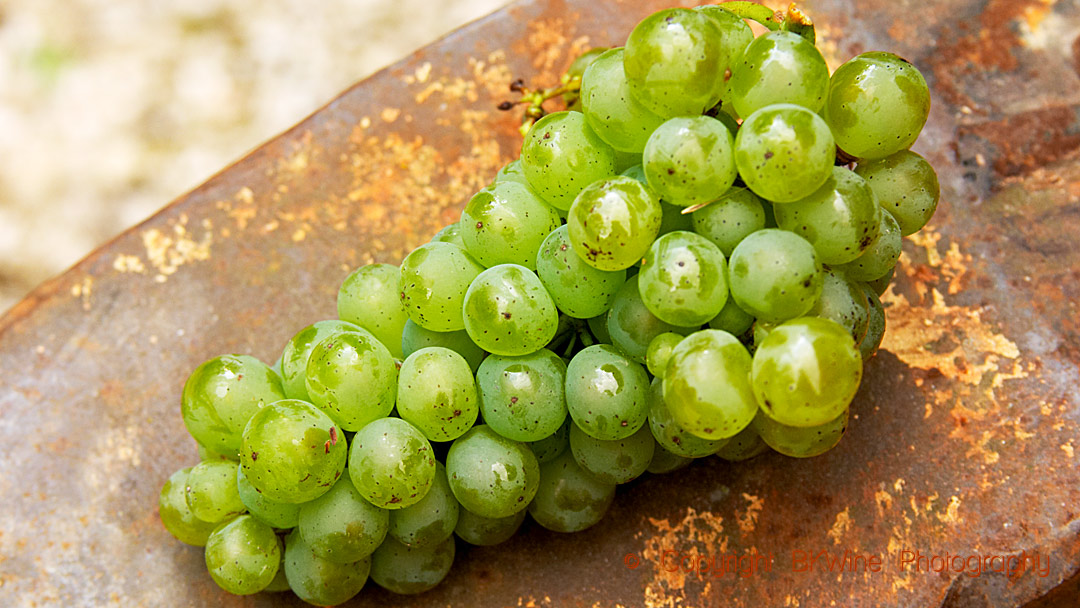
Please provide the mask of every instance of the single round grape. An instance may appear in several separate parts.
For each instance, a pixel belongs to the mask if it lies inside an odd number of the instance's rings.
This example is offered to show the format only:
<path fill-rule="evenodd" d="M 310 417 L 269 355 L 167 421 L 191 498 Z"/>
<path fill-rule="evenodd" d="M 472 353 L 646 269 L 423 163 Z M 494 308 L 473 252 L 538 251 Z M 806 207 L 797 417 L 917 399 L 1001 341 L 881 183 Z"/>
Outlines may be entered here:
<path fill-rule="evenodd" d="M 663 123 L 663 119 L 646 108 L 632 96 L 623 65 L 624 49 L 618 48 L 606 51 L 595 59 L 585 71 L 581 83 L 580 95 L 584 117 L 588 125 L 598 136 L 617 150 L 641 153 L 650 134 Z"/>
<path fill-rule="evenodd" d="M 237 463 L 225 460 L 203 461 L 190 470 L 185 488 L 186 499 L 192 514 L 204 521 L 218 523 L 234 517 L 244 512 L 246 508 L 240 498 L 237 487 Z"/>
<path fill-rule="evenodd" d="M 643 426 L 634 434 L 624 439 L 608 441 L 596 439 L 584 433 L 577 425 L 573 424 L 570 429 L 570 445 L 572 454 L 579 465 L 602 482 L 620 484 L 629 482 L 643 474 L 651 461 L 656 443 L 647 425 Z"/>
<path fill-rule="evenodd" d="M 753 426 L 763 442 L 774 450 L 787 456 L 802 458 L 817 456 L 831 449 L 837 445 L 846 430 L 849 416 L 847 408 L 835 418 L 820 425 L 805 427 L 787 426 L 774 421 L 762 411 L 754 420 Z"/>
<path fill-rule="evenodd" d="M 716 455 L 722 459 L 731 462 L 739 462 L 751 459 L 769 450 L 769 446 L 761 439 L 753 422 L 746 427 L 722 446 Z M 755 421 L 763 415 L 759 412 L 755 416 Z"/>
<path fill-rule="evenodd" d="M 568 225 L 563 225 L 550 233 L 540 247 L 536 265 L 538 277 L 559 310 L 568 316 L 584 319 L 603 314 L 610 306 L 618 289 L 625 282 L 626 270 L 606 271 L 597 269 L 588 264 L 574 251 L 570 240 Z"/>
<path fill-rule="evenodd" d="M 776 322 L 804 315 L 810 310 L 820 295 L 823 283 L 823 268 L 812 245 L 797 234 L 777 229 L 765 229 L 753 233 L 742 241 L 733 252 L 729 264 L 729 279 L 731 294 L 739 307 L 756 318 L 768 322 Z"/>
<path fill-rule="evenodd" d="M 408 314 L 401 301 L 398 289 L 400 270 L 398 266 L 387 264 L 367 264 L 355 270 L 344 280 L 338 293 L 337 302 L 338 315 L 340 319 L 354 324 L 367 330 L 386 347 L 393 357 L 402 357 L 400 336 L 404 325 L 408 318 Z"/>
<path fill-rule="evenodd" d="M 489 269 L 478 275 L 469 287 L 464 300 L 465 329 L 472 341 L 489 353 L 512 356 L 529 354 L 543 348 L 555 335 L 558 325 L 558 311 L 554 302 L 535 273 L 521 265 L 503 264 Z"/>
<path fill-rule="evenodd" d="M 574 111 L 550 113 L 536 122 L 529 131 L 522 144 L 520 160 L 530 186 L 549 204 L 558 209 L 568 210 L 580 191 L 593 182 L 615 174 L 615 151 L 589 128 L 582 113 Z"/>
<path fill-rule="evenodd" d="M 269 403 L 285 398 L 285 392 L 280 378 L 272 369 L 254 357 L 243 355 L 223 355 L 204 362 L 194 370 L 185 383 L 181 400 L 181 412 L 185 426 L 195 440 L 213 451 L 231 457 L 239 452 L 244 427 L 255 413 Z"/>
<path fill-rule="evenodd" d="M 671 332 L 683 334 L 693 330 L 675 326 L 665 322 L 655 316 L 645 304 L 641 296 L 639 286 L 639 276 L 635 275 L 627 280 L 617 293 L 604 324 L 607 336 L 597 336 L 601 343 L 611 343 L 632 360 L 641 363 L 645 363 L 649 344 L 658 335 Z"/>
<path fill-rule="evenodd" d="M 848 263 L 835 266 L 835 270 L 844 274 L 851 280 L 860 281 L 868 281 L 880 278 L 888 274 L 898 261 L 902 248 L 902 238 L 899 225 L 888 211 L 881 210 L 878 235 L 858 258 Z"/>
<path fill-rule="evenodd" d="M 655 194 L 632 177 L 618 176 L 595 182 L 584 188 L 575 200 L 567 218 L 569 237 L 574 251 L 591 266 L 600 270 L 617 271 L 630 267 L 640 260 L 658 233 L 662 216 L 662 208 Z"/>
<path fill-rule="evenodd" d="M 519 183 L 528 186 L 529 184 L 520 159 L 515 159 L 500 168 L 495 177 L 494 182 L 505 182 L 510 181 Z"/>
<path fill-rule="evenodd" d="M 412 353 L 400 366 L 397 406 L 398 415 L 421 431 L 429 441 L 450 441 L 464 434 L 476 421 L 480 408 L 476 385 L 471 369 L 463 357 L 452 350 L 440 347 L 428 347 Z"/>
<path fill-rule="evenodd" d="M 336 333 L 319 342 L 312 350 L 307 365 L 305 385 L 311 402 L 326 414 L 345 431 L 356 431 L 371 421 L 387 416 L 394 407 L 398 389 L 398 370 L 392 354 L 383 344 L 367 331 Z"/>
<path fill-rule="evenodd" d="M 437 242 L 423 245 L 412 251 L 402 262 L 399 286 L 399 295 L 412 321 L 428 330 L 446 332 L 464 329 L 465 323 L 462 314 L 462 307 L 468 286 L 485 269 L 463 249 L 455 245 Z"/>
<path fill-rule="evenodd" d="M 429 490 L 433 482 L 436 469 L 432 447 L 421 431 L 404 420 L 397 418 L 384 418 L 370 423 L 358 431 L 353 439 L 353 447 L 349 455 L 349 475 L 360 495 L 377 507 L 388 509 L 400 509 L 419 502 Z"/>
<path fill-rule="evenodd" d="M 901 234 L 907 236 L 915 233 L 927 224 L 936 210 L 940 196 L 940 187 L 936 173 L 931 165 L 922 157 L 914 152 L 904 150 L 879 160 L 859 162 L 855 172 L 867 180 L 881 207 L 892 215 L 899 225 Z"/>
<path fill-rule="evenodd" d="M 434 588 L 447 576 L 453 563 L 455 555 L 455 542 L 451 536 L 432 546 L 412 547 L 405 545 L 390 537 L 372 554 L 370 575 L 372 580 L 382 587 L 394 593 L 405 595 L 419 594 Z"/>
<path fill-rule="evenodd" d="M 729 257 L 736 246 L 747 236 L 754 232 L 765 228 L 766 222 L 765 210 L 760 198 L 745 187 L 732 187 L 716 200 L 691 214 L 693 231 L 717 245 L 725 257 Z"/>
<path fill-rule="evenodd" d="M 689 465 L 693 459 L 677 455 L 668 451 L 658 444 L 655 449 L 653 458 L 647 470 L 651 474 L 663 474 L 672 472 L 683 468 Z"/>
<path fill-rule="evenodd" d="M 881 344 L 886 328 L 886 317 L 884 309 L 875 291 L 868 285 L 862 283 L 861 287 L 867 298 L 869 309 L 869 319 L 867 332 L 859 344 L 859 349 L 862 360 L 865 361 L 875 354 Z"/>
<path fill-rule="evenodd" d="M 480 546 L 493 546 L 509 540 L 519 529 L 526 515 L 525 509 L 504 518 L 488 518 L 480 516 L 462 508 L 454 531 L 457 536 L 469 544 Z"/>
<path fill-rule="evenodd" d="M 720 121 L 708 116 L 673 117 L 654 130 L 643 151 L 643 166 L 649 186 L 664 200 L 675 205 L 688 206 L 706 203 L 719 197 L 730 188 L 736 177 L 733 153 L 733 138 L 731 132 Z"/>
<path fill-rule="evenodd" d="M 325 493 L 340 476 L 344 468 L 348 450 L 346 440 L 342 432 L 328 416 L 310 403 L 298 400 L 281 400 L 267 406 L 252 417 L 244 431 L 240 462 L 245 476 L 258 491 L 275 501 L 293 503 L 307 502 Z"/>
<path fill-rule="evenodd" d="M 641 271 L 638 276 L 638 287 L 643 302 L 650 312 L 663 321 L 681 327 L 701 326 L 718 314 L 728 300 L 727 264 L 723 254 L 717 246 L 704 237 L 692 232 L 676 231 L 663 236 L 654 241 L 642 261 Z"/>
<path fill-rule="evenodd" d="M 672 8 L 654 13 L 637 24 L 628 37 L 624 55 L 624 68 L 631 92 L 642 105 L 664 118 L 701 114 L 719 102 L 724 86 L 723 74 L 730 68 L 731 52 L 724 47 L 720 27 L 715 21 L 700 12 L 682 8 Z"/>
<path fill-rule="evenodd" d="M 565 393 L 569 412 L 574 421 L 581 429 L 594 438 L 606 440 L 622 439 L 634 434 L 646 422 L 649 406 L 647 393 L 649 382 L 645 369 L 639 364 L 627 358 L 612 346 L 599 344 L 591 346 L 577 353 L 571 361 L 567 369 Z"/>
<path fill-rule="evenodd" d="M 892 266 L 885 274 L 879 278 L 865 282 L 874 292 L 879 297 L 883 295 L 887 290 L 893 279 L 895 271 L 895 266 Z"/>
<path fill-rule="evenodd" d="M 829 70 L 824 58 L 813 42 L 794 32 L 781 30 L 766 33 L 758 37 L 749 44 L 738 63 L 734 65 L 729 83 L 731 101 L 739 115 L 748 116 L 759 109 L 772 104 L 783 103 L 795 104 L 816 112 L 823 106 L 829 83 Z"/>
<path fill-rule="evenodd" d="M 862 360 L 851 334 L 841 325 L 832 320 L 814 317 L 806 317 L 788 321 L 773 328 L 759 345 L 754 355 L 752 375 L 754 394 L 764 413 L 775 421 L 788 426 L 807 427 L 821 425 L 835 418 L 848 407 L 858 388 L 862 375 Z"/>
<path fill-rule="evenodd" d="M 534 353 L 518 357 L 491 355 L 481 364 L 476 376 L 484 422 L 503 437 L 522 442 L 539 441 L 558 431 L 566 419 L 567 410 L 564 392 L 566 366 L 556 354 L 546 348 Z"/>
<path fill-rule="evenodd" d="M 840 148 L 852 156 L 862 159 L 882 158 L 908 148 L 915 142 L 929 115 L 930 101 L 928 86 L 918 69 L 902 58 L 888 52 L 868 52 L 855 57 L 839 67 L 831 77 L 823 114 Z"/>
<path fill-rule="evenodd" d="M 503 437 L 486 425 L 477 425 L 452 444 L 446 458 L 446 471 L 451 489 L 461 506 L 479 515 L 492 518 L 505 517 L 524 509 L 536 493 L 539 477 L 538 463 L 534 454 L 526 445 Z"/>
<path fill-rule="evenodd" d="M 244 475 L 242 467 L 236 467 L 237 488 L 240 499 L 251 516 L 277 529 L 287 529 L 295 527 L 298 523 L 301 504 L 280 502 L 271 499 L 254 488 Z"/>
<path fill-rule="evenodd" d="M 427 547 L 436 545 L 452 535 L 459 518 L 460 507 L 450 488 L 447 478 L 445 467 L 437 460 L 435 479 L 431 488 L 421 501 L 407 507 L 390 512 L 388 534 L 399 542 L 411 547 Z"/>
<path fill-rule="evenodd" d="M 194 515 L 188 505 L 185 491 L 191 467 L 187 467 L 174 472 L 164 484 L 159 495 L 159 515 L 163 524 L 170 534 L 178 540 L 186 544 L 197 546 L 205 546 L 208 538 L 218 524 L 201 520 Z"/>
<path fill-rule="evenodd" d="M 351 563 L 369 556 L 383 541 L 387 534 L 389 523 L 389 512 L 373 505 L 362 497 L 349 478 L 343 477 L 337 481 L 330 490 L 318 498 L 301 506 L 297 528 L 305 542 L 316 556 L 329 561 L 342 564 Z"/>
<path fill-rule="evenodd" d="M 597 523 L 607 511 L 614 499 L 615 484 L 604 482 L 580 467 L 570 450 L 568 450 L 557 458 L 541 466 L 539 488 L 535 497 L 528 507 L 529 513 L 538 524 L 547 529 L 557 532 L 579 532 Z"/>
<path fill-rule="evenodd" d="M 748 425 L 753 418 L 757 408 L 750 382 L 751 357 L 744 346 L 732 335 L 722 331 L 709 329 L 697 332 L 689 336 L 675 348 L 668 362 L 663 381 L 663 398 L 674 420 L 686 431 L 703 439 L 718 440 L 732 437 Z"/>
<path fill-rule="evenodd" d="M 410 320 L 405 324 L 401 338 L 402 354 L 406 357 L 423 348 L 430 347 L 441 347 L 449 349 L 461 355 L 469 365 L 470 369 L 475 373 L 487 353 L 473 342 L 464 329 L 450 332 L 437 332 L 425 329 Z"/>
<path fill-rule="evenodd" d="M 467 251 L 482 265 L 489 267 L 501 264 L 517 264 L 535 270 L 538 249 L 550 232 L 561 225 L 561 220 L 556 210 L 538 197 L 528 186 L 514 182 L 496 182 L 474 194 L 462 212 L 460 224 Z"/>
<path fill-rule="evenodd" d="M 332 562 L 316 556 L 303 540 L 298 531 L 294 531 L 285 538 L 284 566 L 286 577 L 293 592 L 303 601 L 319 606 L 332 606 L 346 602 L 358 594 L 366 582 L 371 566 L 371 557 L 366 557 L 353 563 L 341 564 Z"/>
<path fill-rule="evenodd" d="M 455 222 L 444 227 L 431 238 L 429 242 L 444 242 L 453 244 L 464 249 L 465 246 L 459 221 Z M 395 281 L 395 294 L 397 286 Z"/>
<path fill-rule="evenodd" d="M 760 197 L 778 203 L 792 202 L 811 194 L 825 182 L 831 173 L 835 158 L 835 143 L 827 125 L 821 117 L 806 108 L 789 104 L 776 104 L 759 109 L 744 120 L 735 139 L 735 160 L 739 175 L 750 189 Z"/>
<path fill-rule="evenodd" d="M 649 429 L 658 446 L 675 455 L 687 458 L 701 458 L 715 453 L 727 443 L 728 439 L 705 439 L 697 436 L 685 430 L 675 419 L 663 396 L 663 383 L 661 378 L 655 378 L 650 388 Z"/>
<path fill-rule="evenodd" d="M 856 343 L 861 341 L 866 332 L 869 315 L 869 306 L 860 286 L 836 270 L 828 269 L 825 271 L 822 294 L 807 315 L 830 319 L 838 323 L 849 331 Z"/>
<path fill-rule="evenodd" d="M 570 425 L 574 424 L 568 415 L 561 426 L 554 433 L 540 440 L 531 442 L 527 442 L 528 447 L 532 450 L 539 464 L 543 464 L 552 460 L 561 454 L 569 447 L 568 438 Z"/>
<path fill-rule="evenodd" d="M 646 354 L 646 364 L 649 372 L 656 377 L 662 378 L 666 367 L 667 362 L 673 350 L 684 338 L 684 336 L 673 332 L 666 332 L 658 335 L 650 341 Z"/>
<path fill-rule="evenodd" d="M 205 549 L 205 561 L 208 572 L 217 585 L 228 592 L 237 595 L 249 595 L 261 591 L 273 581 L 281 562 L 282 549 L 281 544 L 271 527 L 248 515 L 242 515 L 220 525 L 209 536 Z"/>
<path fill-rule="evenodd" d="M 752 326 L 755 320 L 753 316 L 746 312 L 736 303 L 734 297 L 728 299 L 723 308 L 716 316 L 708 322 L 709 328 L 725 331 L 735 336 L 743 336 Z"/>
<path fill-rule="evenodd" d="M 660 200 L 661 212 L 661 221 L 658 236 L 677 230 L 692 230 L 692 223 L 690 214 L 684 214 L 685 207 L 676 205 Z M 648 187 L 648 183 L 643 166 L 639 163 L 632 166 L 621 172 L 620 175 L 633 178 L 644 186 Z"/>
<path fill-rule="evenodd" d="M 849 169 L 842 167 L 834 167 L 830 178 L 819 188 L 808 196 L 797 201 L 774 207 L 775 217 L 780 228 L 799 234 L 813 245 L 823 264 L 838 265 L 853 261 L 869 248 L 879 233 L 882 211 L 876 202 L 867 182 Z"/>
<path fill-rule="evenodd" d="M 280 359 L 282 372 L 284 393 L 286 398 L 310 401 L 306 386 L 306 378 L 307 366 L 311 353 L 315 346 L 330 336 L 347 331 L 365 331 L 358 326 L 347 321 L 335 320 L 323 320 L 306 327 L 293 336 L 284 348 Z"/>

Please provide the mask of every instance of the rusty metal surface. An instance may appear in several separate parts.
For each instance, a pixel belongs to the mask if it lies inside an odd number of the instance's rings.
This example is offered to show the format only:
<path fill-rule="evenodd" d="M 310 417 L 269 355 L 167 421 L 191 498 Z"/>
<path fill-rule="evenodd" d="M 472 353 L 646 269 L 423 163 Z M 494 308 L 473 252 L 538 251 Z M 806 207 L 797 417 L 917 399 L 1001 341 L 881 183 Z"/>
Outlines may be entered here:
<path fill-rule="evenodd" d="M 921 67 L 935 94 L 931 119 L 916 148 L 933 162 L 941 177 L 944 201 L 929 230 L 907 240 L 895 285 L 885 299 L 890 327 L 881 353 L 869 363 L 847 436 L 835 451 L 805 462 L 770 454 L 738 466 L 707 458 L 680 472 L 622 487 L 607 519 L 584 533 L 560 536 L 527 524 L 515 539 L 497 548 L 462 548 L 450 579 L 435 591 L 408 599 L 367 588 L 355 603 L 362 606 L 945 606 L 949 608 L 1021 605 L 1046 593 L 1080 569 L 1080 313 L 1080 117 L 1080 8 L 1071 0 L 954 0 L 923 8 L 890 0 L 818 0 L 804 5 L 819 24 L 819 40 L 833 68 L 855 53 L 878 48 L 895 50 Z M 157 520 L 156 495 L 169 473 L 198 459 L 181 422 L 178 396 L 187 372 L 204 359 L 226 352 L 250 353 L 271 362 L 294 330 L 335 313 L 336 286 L 352 267 L 371 261 L 394 262 L 456 216 L 464 200 L 517 152 L 514 117 L 493 110 L 513 76 L 550 84 L 579 49 L 621 43 L 634 21 L 666 3 L 526 0 L 451 35 L 353 88 L 322 110 L 44 285 L 0 319 L 0 606 L 262 606 L 299 604 L 285 596 L 231 597 L 218 590 L 205 573 L 202 551 L 173 541 Z M 796 572 L 792 551 L 893 555 L 905 549 L 930 555 L 1039 553 L 1050 560 L 1045 574 L 1031 568 L 1015 575 L 917 572 L 887 563 L 881 572 Z M 755 551 L 776 557 L 771 570 L 748 577 L 669 573 L 659 563 L 665 551 L 714 556 Z M 1058 592 L 1061 605 L 1074 605 L 1075 592 Z"/>

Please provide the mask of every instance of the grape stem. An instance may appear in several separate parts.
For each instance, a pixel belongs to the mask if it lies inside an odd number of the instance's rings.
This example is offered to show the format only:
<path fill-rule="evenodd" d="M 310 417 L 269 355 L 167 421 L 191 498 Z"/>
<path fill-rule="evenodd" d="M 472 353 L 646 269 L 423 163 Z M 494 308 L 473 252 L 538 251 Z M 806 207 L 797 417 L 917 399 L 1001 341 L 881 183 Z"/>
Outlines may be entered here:
<path fill-rule="evenodd" d="M 756 2 L 745 1 L 724 2 L 720 7 L 742 18 L 754 21 L 773 31 L 790 31 L 799 35 L 815 44 L 816 40 L 813 22 L 794 2 L 790 4 L 786 12 L 773 10 Z"/>
<path fill-rule="evenodd" d="M 504 101 L 497 106 L 499 110 L 508 111 L 518 105 L 526 105 L 523 122 L 519 129 L 522 136 L 526 135 L 534 123 L 545 115 L 546 111 L 543 107 L 544 102 L 562 95 L 569 105 L 581 89 L 581 77 L 564 75 L 563 80 L 558 86 L 533 90 L 526 87 L 521 79 L 515 80 L 510 86 L 510 91 L 521 93 L 521 98 L 515 101 Z"/>

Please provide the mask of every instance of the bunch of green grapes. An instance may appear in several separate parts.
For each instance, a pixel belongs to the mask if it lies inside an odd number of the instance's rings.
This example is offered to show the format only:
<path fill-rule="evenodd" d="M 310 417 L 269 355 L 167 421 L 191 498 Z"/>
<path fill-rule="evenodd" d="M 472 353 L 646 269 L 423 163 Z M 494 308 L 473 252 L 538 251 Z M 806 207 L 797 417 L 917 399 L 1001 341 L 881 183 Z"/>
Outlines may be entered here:
<path fill-rule="evenodd" d="M 936 174 L 925 158 L 909 150 L 928 119 L 928 87 L 916 67 L 889 52 L 864 52 L 830 73 L 805 15 L 791 9 L 782 24 L 760 5 L 737 4 L 661 10 L 635 26 L 624 47 L 586 52 L 567 74 L 570 108 L 541 117 L 525 135 L 520 154 L 468 201 L 459 219 L 394 264 L 369 264 L 347 275 L 337 296 L 338 319 L 317 322 L 291 337 L 273 367 L 247 355 L 221 355 L 198 365 L 183 387 L 181 413 L 202 460 L 173 474 L 160 491 L 160 516 L 168 531 L 184 543 L 203 547 L 211 579 L 232 594 L 290 590 L 311 605 L 334 605 L 349 600 L 371 581 L 397 594 L 419 594 L 441 583 L 452 567 L 458 542 L 492 546 L 512 537 L 527 516 L 553 532 L 576 532 L 598 524 L 614 500 L 615 488 L 648 473 L 670 473 L 708 455 L 737 463 L 771 450 L 788 457 L 814 457 L 836 446 L 845 431 L 866 363 L 882 342 L 886 316 L 881 301 L 901 252 L 902 240 L 929 222 L 940 198 Z M 769 31 L 755 38 L 746 19 L 760 19 Z"/>

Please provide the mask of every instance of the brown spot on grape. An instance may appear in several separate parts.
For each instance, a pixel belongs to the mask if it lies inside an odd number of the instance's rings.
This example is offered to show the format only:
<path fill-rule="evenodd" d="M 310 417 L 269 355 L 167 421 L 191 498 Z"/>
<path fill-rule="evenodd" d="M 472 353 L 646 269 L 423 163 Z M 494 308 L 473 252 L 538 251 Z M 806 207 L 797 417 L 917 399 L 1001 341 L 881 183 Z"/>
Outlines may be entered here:
<path fill-rule="evenodd" d="M 257 461 L 258 457 L 258 452 L 253 451 L 252 454 L 252 460 L 253 462 Z"/>

